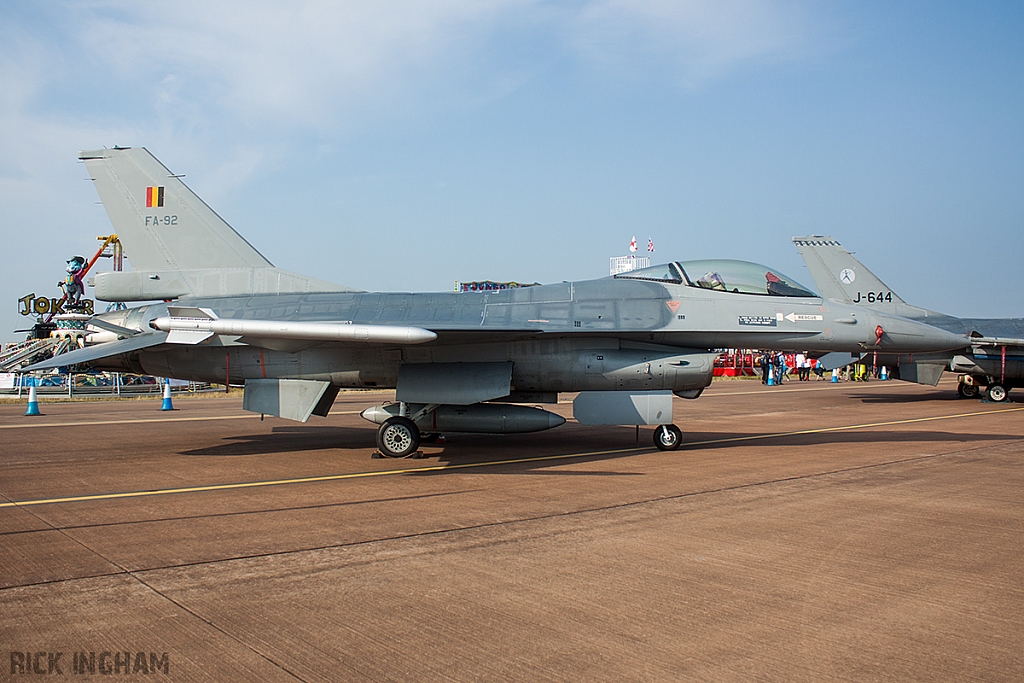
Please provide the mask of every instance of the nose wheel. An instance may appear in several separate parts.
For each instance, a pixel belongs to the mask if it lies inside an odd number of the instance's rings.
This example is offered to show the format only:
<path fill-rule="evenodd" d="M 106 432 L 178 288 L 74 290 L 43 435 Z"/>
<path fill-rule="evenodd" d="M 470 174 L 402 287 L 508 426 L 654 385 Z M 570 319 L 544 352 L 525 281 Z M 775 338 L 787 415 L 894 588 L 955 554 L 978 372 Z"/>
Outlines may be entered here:
<path fill-rule="evenodd" d="M 682 441 L 682 434 L 680 429 L 674 424 L 668 424 L 666 425 L 660 425 L 655 429 L 653 438 L 657 448 L 661 450 L 677 450 Z"/>
<path fill-rule="evenodd" d="M 986 398 L 990 401 L 999 403 L 1007 401 L 1008 396 L 1008 391 L 1002 384 L 991 384 L 986 391 Z"/>
<path fill-rule="evenodd" d="M 376 440 L 380 453 L 386 457 L 397 458 L 403 458 L 415 453 L 420 444 L 420 431 L 413 421 L 405 417 L 396 416 L 388 419 L 378 429 Z"/>

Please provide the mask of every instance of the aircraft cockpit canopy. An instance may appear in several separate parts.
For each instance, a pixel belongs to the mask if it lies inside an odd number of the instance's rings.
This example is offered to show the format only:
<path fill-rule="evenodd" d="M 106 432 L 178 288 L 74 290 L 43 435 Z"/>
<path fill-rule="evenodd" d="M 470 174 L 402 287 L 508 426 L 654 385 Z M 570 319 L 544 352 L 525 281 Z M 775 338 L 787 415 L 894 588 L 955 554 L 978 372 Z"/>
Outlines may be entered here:
<path fill-rule="evenodd" d="M 816 297 L 816 294 L 777 270 L 755 263 L 736 260 L 719 259 L 715 260 L 699 260 L 670 263 L 618 274 L 616 278 L 638 279 L 679 284 L 725 292 L 793 297 Z"/>

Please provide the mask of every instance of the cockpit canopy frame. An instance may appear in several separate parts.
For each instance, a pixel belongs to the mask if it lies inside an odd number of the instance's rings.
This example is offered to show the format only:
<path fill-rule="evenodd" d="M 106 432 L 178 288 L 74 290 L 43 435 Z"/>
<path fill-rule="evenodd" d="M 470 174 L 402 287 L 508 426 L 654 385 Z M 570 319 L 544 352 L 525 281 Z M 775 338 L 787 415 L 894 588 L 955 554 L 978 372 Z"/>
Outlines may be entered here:
<path fill-rule="evenodd" d="M 638 270 L 618 274 L 613 277 L 624 279 L 635 279 L 677 284 L 731 293 L 790 297 L 818 297 L 815 293 L 779 271 L 753 262 L 725 259 L 706 259 L 662 264 Z"/>

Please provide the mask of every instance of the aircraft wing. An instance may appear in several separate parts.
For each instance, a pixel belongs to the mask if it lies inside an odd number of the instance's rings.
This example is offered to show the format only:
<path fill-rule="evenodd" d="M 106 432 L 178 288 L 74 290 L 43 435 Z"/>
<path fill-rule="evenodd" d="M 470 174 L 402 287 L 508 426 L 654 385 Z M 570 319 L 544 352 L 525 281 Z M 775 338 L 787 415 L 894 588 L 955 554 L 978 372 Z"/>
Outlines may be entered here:
<path fill-rule="evenodd" d="M 267 348 L 289 351 L 322 342 L 363 345 L 384 344 L 406 345 L 423 343 L 436 339 L 438 334 L 423 328 L 410 326 L 340 323 L 315 323 L 290 321 L 217 319 L 206 309 L 178 309 L 174 312 L 192 313 L 195 317 L 168 316 L 151 321 L 150 326 L 157 331 L 75 350 L 26 367 L 22 371 L 29 372 L 79 364 L 164 344 L 196 345 L 216 335 L 238 336 L 242 342 Z"/>
<path fill-rule="evenodd" d="M 168 335 L 164 332 L 156 332 L 91 346 L 59 355 L 47 360 L 22 368 L 21 372 L 30 372 L 74 365 L 154 346 L 164 343 Z"/>

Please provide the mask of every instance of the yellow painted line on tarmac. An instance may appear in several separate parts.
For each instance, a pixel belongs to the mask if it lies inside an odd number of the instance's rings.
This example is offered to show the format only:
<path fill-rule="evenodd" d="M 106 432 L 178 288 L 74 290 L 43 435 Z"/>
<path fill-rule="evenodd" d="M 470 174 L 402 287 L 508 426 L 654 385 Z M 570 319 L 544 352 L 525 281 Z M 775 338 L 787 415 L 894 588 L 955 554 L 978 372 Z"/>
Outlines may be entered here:
<path fill-rule="evenodd" d="M 240 419 L 260 419 L 260 414 L 235 414 L 237 415 L 182 417 L 154 418 L 116 420 L 104 420 L 49 423 L 35 423 L 31 422 L 22 424 L 0 425 L 0 429 L 12 429 L 83 426 L 100 425 L 114 425 L 203 421 L 235 420 Z M 329 415 L 341 415 L 358 414 L 363 411 L 332 411 Z"/>
<path fill-rule="evenodd" d="M 350 473 L 288 479 L 236 483 L 167 489 L 128 492 L 18 501 L 0 503 L 0 508 L 59 503 L 88 501 L 210 491 L 226 490 L 306 483 L 344 480 L 461 469 L 586 457 L 650 450 L 648 447 L 638 448 L 630 448 L 570 454 L 480 462 L 430 466 L 390 470 Z"/>
<path fill-rule="evenodd" d="M 572 459 L 647 451 L 652 447 L 633 447 L 580 453 L 539 456 L 501 460 L 430 466 L 296 478 L 138 491 L 16 501 L 0 503 L 0 508 L 21 507 L 48 504 L 156 496 L 159 495 L 229 490 L 295 484 L 345 480 L 454 470 Z M 1024 411 L 1024 406 L 966 413 L 803 430 L 743 436 L 684 443 L 687 448 L 696 446 L 845 431 L 979 416 Z"/>
<path fill-rule="evenodd" d="M 841 426 L 773 433 L 732 437 L 694 442 L 684 442 L 680 447 L 708 445 L 794 436 L 837 432 L 880 427 L 971 417 L 984 415 L 1024 411 L 1024 406 L 1020 407 L 978 411 L 967 413 L 935 416 Z"/>
<path fill-rule="evenodd" d="M 781 393 L 817 391 L 827 390 L 836 388 L 836 385 L 830 382 L 826 382 L 823 386 L 817 386 L 794 388 L 781 388 L 777 385 L 770 387 L 764 386 L 761 390 L 757 390 L 736 392 L 711 392 L 702 394 L 701 398 L 710 398 L 724 396 L 751 395 L 766 393 L 774 394 Z M 852 388 L 862 389 L 877 388 L 883 388 L 887 385 L 877 383 L 873 384 L 865 383 L 857 384 Z"/>
<path fill-rule="evenodd" d="M 59 427 L 105 425 L 181 422 L 230 420 L 243 419 L 259 419 L 259 414 L 241 414 L 239 415 L 216 416 L 175 417 L 115 420 L 102 420 L 50 423 L 31 423 L 7 425 L 0 425 L 0 429 L 42 428 L 51 427 Z"/>

